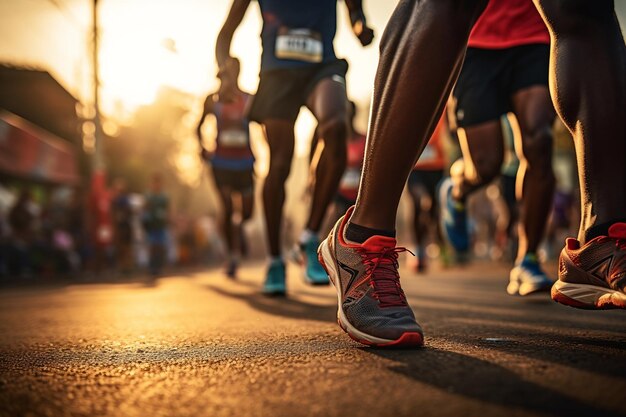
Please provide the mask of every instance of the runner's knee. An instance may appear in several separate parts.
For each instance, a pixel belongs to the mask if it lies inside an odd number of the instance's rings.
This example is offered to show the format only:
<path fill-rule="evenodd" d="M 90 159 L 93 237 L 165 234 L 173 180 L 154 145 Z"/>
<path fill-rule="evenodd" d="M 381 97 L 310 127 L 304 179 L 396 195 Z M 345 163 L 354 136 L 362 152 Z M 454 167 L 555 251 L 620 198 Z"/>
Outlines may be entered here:
<path fill-rule="evenodd" d="M 551 130 L 549 126 L 545 126 L 540 128 L 539 128 L 523 133 L 524 137 L 522 147 L 523 156 L 531 169 L 539 169 L 545 172 L 548 177 L 552 171 L 552 144 L 553 142 Z M 546 177 L 547 181 L 550 178 Z"/>
<path fill-rule="evenodd" d="M 279 179 L 285 181 L 289 175 L 291 166 L 291 158 L 281 157 L 275 157 L 273 154 L 270 159 L 270 165 L 268 175 L 269 178 Z"/>
<path fill-rule="evenodd" d="M 325 147 L 344 147 L 347 139 L 348 128 L 346 116 L 340 115 L 339 116 L 335 116 L 323 122 L 319 127 L 320 136 L 324 139 Z"/>

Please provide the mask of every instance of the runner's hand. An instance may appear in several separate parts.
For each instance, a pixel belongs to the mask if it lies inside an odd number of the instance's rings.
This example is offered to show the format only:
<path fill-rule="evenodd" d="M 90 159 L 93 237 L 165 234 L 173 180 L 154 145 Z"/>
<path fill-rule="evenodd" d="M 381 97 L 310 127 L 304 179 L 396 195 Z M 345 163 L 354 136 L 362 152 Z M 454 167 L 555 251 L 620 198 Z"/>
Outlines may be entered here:
<path fill-rule="evenodd" d="M 359 40 L 362 46 L 366 46 L 372 43 L 374 37 L 374 33 L 373 29 L 364 24 L 363 20 L 357 20 L 353 25 L 353 31 Z"/>
<path fill-rule="evenodd" d="M 365 26 L 362 33 L 358 37 L 362 45 L 362 46 L 366 46 L 372 43 L 372 42 L 374 38 L 374 31 L 371 27 Z"/>

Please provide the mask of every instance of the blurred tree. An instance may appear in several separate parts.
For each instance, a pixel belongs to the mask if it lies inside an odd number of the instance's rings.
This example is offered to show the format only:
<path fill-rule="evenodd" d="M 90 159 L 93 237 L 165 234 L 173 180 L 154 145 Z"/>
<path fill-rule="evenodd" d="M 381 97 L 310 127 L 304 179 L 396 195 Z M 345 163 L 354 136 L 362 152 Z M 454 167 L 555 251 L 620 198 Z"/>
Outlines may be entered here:
<path fill-rule="evenodd" d="M 198 187 L 206 188 L 207 184 L 201 180 L 205 174 L 197 153 L 197 140 L 194 135 L 194 129 L 198 119 L 197 110 L 200 106 L 196 97 L 168 87 L 162 87 L 154 103 L 138 108 L 131 119 L 130 123 L 125 126 L 121 126 L 116 137 L 107 137 L 104 149 L 109 179 L 121 177 L 126 179 L 129 189 L 133 192 L 143 192 L 147 189 L 151 175 L 156 172 L 160 172 L 165 180 L 166 188 L 175 206 L 182 209 L 188 214 L 214 213 L 215 200 L 213 192 L 199 191 Z M 198 190 L 202 195 L 202 199 L 192 199 Z"/>

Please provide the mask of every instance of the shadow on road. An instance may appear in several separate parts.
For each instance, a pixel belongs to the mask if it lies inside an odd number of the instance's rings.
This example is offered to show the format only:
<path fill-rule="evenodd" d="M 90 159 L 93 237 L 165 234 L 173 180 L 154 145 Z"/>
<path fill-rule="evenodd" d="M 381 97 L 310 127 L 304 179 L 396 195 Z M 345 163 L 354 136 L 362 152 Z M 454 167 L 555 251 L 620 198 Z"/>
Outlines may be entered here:
<path fill-rule="evenodd" d="M 147 272 L 140 270 L 128 273 L 121 273 L 114 271 L 109 271 L 99 274 L 90 274 L 86 273 L 77 277 L 61 276 L 52 278 L 48 277 L 39 277 L 27 280 L 7 279 L 0 279 L 0 290 L 28 290 L 32 289 L 43 290 L 55 290 L 69 287 L 78 286 L 131 285 L 137 285 L 138 288 L 144 287 L 153 287 L 157 286 L 158 282 L 170 279 L 183 277 L 188 278 L 193 278 L 198 274 L 207 272 L 207 267 L 180 267 L 176 268 L 172 267 L 167 270 L 163 273 L 156 276 L 152 276 Z"/>
<path fill-rule="evenodd" d="M 589 372 L 621 378 L 626 383 L 626 335 L 623 331 L 623 326 L 617 326 L 612 317 L 607 320 L 591 325 L 576 322 L 544 310 L 529 311 L 517 316 L 506 314 L 498 314 L 493 311 L 485 312 L 475 309 L 469 309 L 461 305 L 456 309 L 448 309 L 445 302 L 440 309 L 435 305 L 417 307 L 418 316 L 430 318 L 429 328 L 432 335 L 446 338 L 469 347 L 476 346 L 484 347 L 505 353 L 566 366 Z M 490 342 L 489 337 L 501 342 Z"/>
<path fill-rule="evenodd" d="M 257 293 L 242 293 L 234 292 L 212 285 L 207 285 L 206 288 L 222 296 L 245 302 L 251 307 L 261 312 L 273 315 L 289 318 L 305 320 L 312 320 L 328 322 L 334 322 L 336 319 L 336 306 L 320 305 L 314 304 L 286 297 L 270 297 Z M 254 287 L 258 290 L 258 286 Z"/>
<path fill-rule="evenodd" d="M 395 362 L 388 369 L 409 378 L 461 396 L 513 409 L 521 409 L 556 416 L 587 416 L 598 417 L 607 415 L 616 416 L 615 412 L 611 412 L 583 402 L 574 397 L 566 395 L 545 385 L 538 385 L 503 367 L 493 363 L 460 353 L 433 348 L 425 348 L 418 352 L 406 350 L 383 350 L 367 348 L 361 348 L 363 352 L 388 359 Z"/>

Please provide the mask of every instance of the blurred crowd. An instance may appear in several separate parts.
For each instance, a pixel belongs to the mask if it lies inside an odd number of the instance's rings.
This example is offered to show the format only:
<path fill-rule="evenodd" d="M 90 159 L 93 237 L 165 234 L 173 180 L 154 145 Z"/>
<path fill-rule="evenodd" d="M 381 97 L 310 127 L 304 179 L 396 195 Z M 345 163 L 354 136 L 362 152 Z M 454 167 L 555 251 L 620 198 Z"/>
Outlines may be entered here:
<path fill-rule="evenodd" d="M 170 200 L 159 175 L 155 175 L 145 193 L 130 192 L 124 178 L 117 178 L 105 187 L 93 186 L 88 192 L 62 185 L 42 192 L 40 187 L 25 186 L 0 189 L 0 276 L 5 282 L 40 277 L 44 279 L 63 278 L 85 279 L 121 277 L 138 274 L 157 276 L 167 267 L 205 266 L 222 262 L 228 251 L 215 217 L 207 215 L 195 217 L 172 213 Z M 517 203 L 515 197 L 515 178 L 518 164 L 511 135 L 507 132 L 507 154 L 501 177 L 469 200 L 469 210 L 473 258 L 513 262 L 517 249 Z M 554 130 L 555 136 L 554 167 L 557 179 L 553 208 L 541 254 L 544 260 L 554 259 L 564 237 L 576 229 L 579 216 L 578 188 L 574 154 L 571 138 L 561 124 L 557 123 Z M 407 258 L 410 265 L 421 271 L 426 263 L 438 262 L 445 267 L 456 262 L 439 237 L 437 213 L 412 220 L 415 209 L 411 203 L 401 206 L 399 238 L 407 243 L 414 239 L 410 223 L 417 221 L 427 231 L 427 241 L 415 248 L 422 256 Z M 459 154 L 458 138 L 446 131 L 443 147 L 448 161 L 453 161 Z M 427 198 L 418 199 L 418 204 L 429 206 L 434 203 Z M 327 224 L 329 228 L 335 217 L 331 208 Z M 410 201 L 413 193 L 408 187 L 404 201 Z M 506 116 L 502 120 L 506 127 Z"/>
<path fill-rule="evenodd" d="M 23 281 L 32 278 L 44 279 L 69 278 L 84 280 L 120 277 L 139 274 L 158 276 L 165 268 L 207 265 L 223 256 L 224 249 L 216 229 L 215 220 L 209 216 L 192 217 L 171 213 L 169 197 L 163 186 L 161 176 L 155 175 L 146 193 L 130 192 L 122 178 L 115 179 L 107 188 L 96 187 L 84 194 L 80 189 L 62 186 L 42 192 L 41 188 L 26 185 L 12 189 L 0 188 L 0 278 L 5 281 Z"/>

